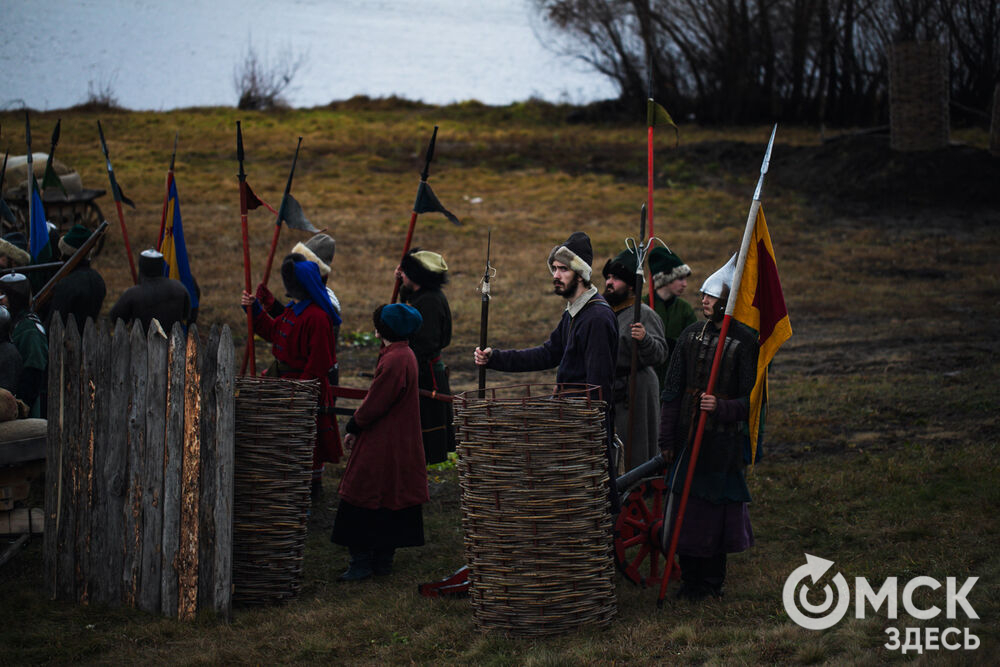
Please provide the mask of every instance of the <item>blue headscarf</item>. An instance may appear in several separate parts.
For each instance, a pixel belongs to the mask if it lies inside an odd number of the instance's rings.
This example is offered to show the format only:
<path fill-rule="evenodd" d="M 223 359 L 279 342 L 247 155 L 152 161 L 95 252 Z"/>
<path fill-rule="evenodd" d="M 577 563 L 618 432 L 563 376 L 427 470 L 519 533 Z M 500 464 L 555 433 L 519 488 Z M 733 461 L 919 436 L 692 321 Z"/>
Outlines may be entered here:
<path fill-rule="evenodd" d="M 320 276 L 318 267 L 313 261 L 299 261 L 294 263 L 295 275 L 297 279 L 310 295 L 310 299 L 319 306 L 328 314 L 334 325 L 342 324 L 342 319 L 330 300 L 326 287 Z M 302 300 L 292 308 L 299 315 L 309 302 Z"/>

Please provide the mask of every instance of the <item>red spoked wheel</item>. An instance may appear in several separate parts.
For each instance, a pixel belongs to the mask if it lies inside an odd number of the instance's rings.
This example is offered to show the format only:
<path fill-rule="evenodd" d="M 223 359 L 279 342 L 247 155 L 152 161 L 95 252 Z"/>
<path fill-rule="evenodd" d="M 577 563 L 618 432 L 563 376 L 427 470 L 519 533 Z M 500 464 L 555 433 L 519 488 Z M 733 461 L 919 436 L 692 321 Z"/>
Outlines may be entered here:
<path fill-rule="evenodd" d="M 621 572 L 634 583 L 646 587 L 659 586 L 662 579 L 665 562 L 665 557 L 659 545 L 659 533 L 663 523 L 664 511 L 670 492 L 662 475 L 641 480 L 627 490 L 623 496 L 622 510 L 615 523 L 614 551 L 616 564 Z M 679 568 L 675 565 L 672 569 L 671 579 L 679 579 Z"/>

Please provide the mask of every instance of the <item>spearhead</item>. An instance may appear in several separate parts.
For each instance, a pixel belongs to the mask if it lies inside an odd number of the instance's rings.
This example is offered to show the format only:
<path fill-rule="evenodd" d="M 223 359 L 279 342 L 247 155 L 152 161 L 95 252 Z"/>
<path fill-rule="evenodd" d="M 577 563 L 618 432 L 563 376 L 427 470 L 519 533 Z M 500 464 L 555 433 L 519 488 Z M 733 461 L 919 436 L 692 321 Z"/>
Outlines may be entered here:
<path fill-rule="evenodd" d="M 109 160 L 109 154 L 108 149 L 100 120 L 97 121 L 97 122 L 102 150 L 107 160 Z"/>
<path fill-rule="evenodd" d="M 488 240 L 485 269 L 483 280 L 483 294 L 485 295 L 489 293 L 489 284 L 491 276 L 490 253 L 491 247 L 491 228 L 488 232 Z"/>
<path fill-rule="evenodd" d="M 430 164 L 433 158 L 435 147 L 437 131 L 439 126 L 435 125 L 426 153 L 424 167 L 421 173 L 421 181 L 427 182 Z"/>
<path fill-rule="evenodd" d="M 169 168 L 170 171 L 173 171 L 175 166 L 175 160 L 176 156 L 179 137 L 179 131 L 175 131 L 175 137 L 172 155 Z"/>
<path fill-rule="evenodd" d="M 755 201 L 759 201 L 763 184 L 764 178 L 769 168 L 769 163 L 777 128 L 777 124 L 775 124 L 772 130 L 763 161 L 761 166 L 759 179 L 754 193 L 753 200 Z"/>
<path fill-rule="evenodd" d="M 301 144 L 303 138 L 299 136 L 297 146 L 294 154 L 288 180 L 285 189 L 284 194 L 286 197 L 289 195 L 292 184 L 293 177 Z"/>
<path fill-rule="evenodd" d="M 639 234 L 640 246 L 644 240 L 645 236 L 647 215 L 647 209 L 645 201 L 641 206 L 640 215 L 640 232 Z"/>
<path fill-rule="evenodd" d="M 241 126 L 241 121 L 237 121 L 237 157 L 239 165 L 239 172 L 238 177 L 240 182 L 245 181 L 246 177 L 244 170 L 244 150 Z"/>

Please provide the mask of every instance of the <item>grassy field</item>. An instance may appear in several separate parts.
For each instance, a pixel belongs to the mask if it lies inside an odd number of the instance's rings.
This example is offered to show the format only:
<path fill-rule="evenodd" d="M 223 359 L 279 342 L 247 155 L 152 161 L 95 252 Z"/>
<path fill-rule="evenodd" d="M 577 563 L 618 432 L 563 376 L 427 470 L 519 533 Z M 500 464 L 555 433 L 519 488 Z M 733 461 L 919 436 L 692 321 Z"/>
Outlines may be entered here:
<path fill-rule="evenodd" d="M 303 593 L 282 607 L 239 610 L 229 625 L 207 615 L 188 625 L 126 610 L 48 601 L 41 592 L 40 540 L 0 570 L 0 663 L 193 663 L 762 664 L 873 664 L 916 657 L 885 649 L 887 627 L 967 627 L 983 641 L 976 651 L 936 649 L 916 658 L 932 663 L 993 664 L 1000 640 L 997 437 L 1000 214 L 1000 166 L 982 150 L 988 139 L 982 131 L 955 131 L 963 145 L 932 154 L 892 155 L 886 138 L 860 135 L 823 143 L 816 128 L 780 128 L 763 199 L 794 331 L 772 366 L 768 441 L 764 457 L 749 478 L 757 546 L 731 558 L 726 597 L 696 605 L 671 598 L 658 610 L 655 593 L 617 577 L 618 617 L 611 627 L 537 641 L 485 634 L 474 626 L 468 600 L 429 600 L 416 595 L 416 583 L 441 578 L 463 563 L 458 482 L 453 470 L 433 474 L 426 547 L 401 551 L 396 573 L 384 580 L 347 586 L 334 581 L 346 564 L 346 551 L 329 543 L 338 471 L 327 475 L 325 498 L 312 512 Z M 369 331 L 371 310 L 389 299 L 427 140 L 435 123 L 441 126 L 430 181 L 443 204 L 464 220 L 460 228 L 435 215 L 420 216 L 413 243 L 445 255 L 456 334 L 446 355 L 456 392 L 476 385 L 471 352 L 478 341 L 479 297 L 487 228 L 493 231 L 494 282 L 490 342 L 503 348 L 539 344 L 557 321 L 563 303 L 552 295 L 544 258 L 574 229 L 593 238 L 597 271 L 632 235 L 645 194 L 645 127 L 565 122 L 571 109 L 534 103 L 490 109 L 473 103 L 443 108 L 357 99 L 327 108 L 264 115 L 212 108 L 160 113 L 69 111 L 32 115 L 36 149 L 62 116 L 59 158 L 80 171 L 85 187 L 108 188 L 95 122 L 102 120 L 117 178 L 138 209 L 125 211 L 134 251 L 155 243 L 174 131 L 181 133 L 176 172 L 192 266 L 203 292 L 199 324 L 227 323 L 242 346 L 246 327 L 238 303 L 243 280 L 235 154 L 235 121 L 243 120 L 248 179 L 259 196 L 277 207 L 298 136 L 304 140 L 292 190 L 314 225 L 338 239 L 332 284 L 344 306 L 344 338 Z M 694 270 L 687 298 L 737 248 L 770 127 L 712 129 L 684 126 L 678 147 L 666 130 L 658 133 L 656 231 Z M 883 610 L 863 620 L 848 618 L 825 632 L 803 630 L 784 613 L 781 586 L 807 553 L 835 561 L 834 571 L 878 585 L 888 577 L 980 578 L 968 598 L 980 619 L 888 619 Z M 131 282 L 116 221 L 96 266 L 109 284 L 105 310 Z M 273 233 L 273 217 L 259 210 L 250 214 L 254 282 L 259 279 Z M 363 387 L 373 366 L 373 348 L 343 346 L 343 383 Z M 0 112 L 3 148 L 19 152 L 22 115 Z M 923 588 L 916 597 L 920 607 L 944 606 L 944 593 Z M 277 259 L 308 234 L 284 229 Z M 491 373 L 493 385 L 525 380 Z M 99 200 L 107 217 L 115 212 L 109 196 Z M 266 346 L 259 344 L 258 362 L 267 363 Z"/>

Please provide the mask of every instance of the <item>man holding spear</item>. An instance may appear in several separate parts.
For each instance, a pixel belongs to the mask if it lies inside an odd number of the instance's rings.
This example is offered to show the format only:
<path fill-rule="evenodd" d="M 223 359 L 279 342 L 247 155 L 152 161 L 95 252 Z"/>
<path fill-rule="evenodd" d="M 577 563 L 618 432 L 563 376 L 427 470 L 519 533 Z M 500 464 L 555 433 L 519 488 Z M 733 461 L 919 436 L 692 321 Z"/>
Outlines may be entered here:
<path fill-rule="evenodd" d="M 614 384 L 615 428 L 618 435 L 627 445 L 628 459 L 621 474 L 655 457 L 659 422 L 659 383 L 654 368 L 667 360 L 667 345 L 664 336 L 662 322 L 654 311 L 641 301 L 641 295 L 637 296 L 634 285 L 637 268 L 635 251 L 625 250 L 605 264 L 603 271 L 605 282 L 604 296 L 616 314 L 618 329 L 618 351 Z M 629 392 L 633 384 L 630 380 L 632 349 L 634 345 L 638 350 L 634 396 Z M 639 320 L 634 322 L 634 310 L 640 307 Z M 630 419 L 632 423 L 630 443 L 628 439 Z"/>
<path fill-rule="evenodd" d="M 677 546 L 682 578 L 680 597 L 696 600 L 711 595 L 720 596 L 725 578 L 727 553 L 741 552 L 754 544 L 747 506 L 750 496 L 745 477 L 744 445 L 746 436 L 750 394 L 755 382 L 758 347 L 755 333 L 737 322 L 729 328 L 714 393 L 706 393 L 715 350 L 719 343 L 720 327 L 730 293 L 736 256 L 731 261 L 707 279 L 701 289 L 703 322 L 692 324 L 683 331 L 671 359 L 661 396 L 661 406 L 659 447 L 667 460 L 677 459 L 677 469 L 668 475 L 674 494 L 679 494 L 688 470 L 696 424 L 701 410 L 708 412 L 700 454 L 696 462 L 684 520 Z"/>

